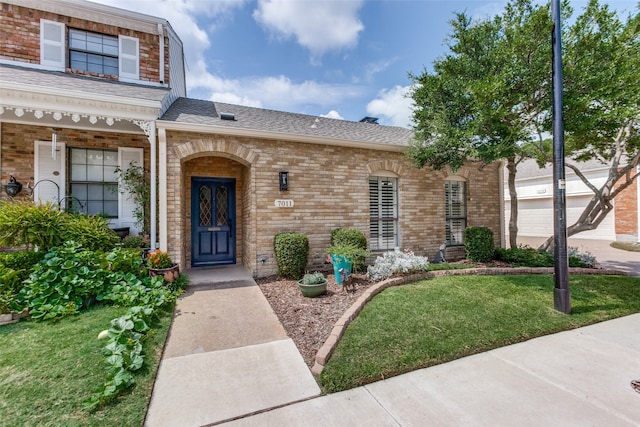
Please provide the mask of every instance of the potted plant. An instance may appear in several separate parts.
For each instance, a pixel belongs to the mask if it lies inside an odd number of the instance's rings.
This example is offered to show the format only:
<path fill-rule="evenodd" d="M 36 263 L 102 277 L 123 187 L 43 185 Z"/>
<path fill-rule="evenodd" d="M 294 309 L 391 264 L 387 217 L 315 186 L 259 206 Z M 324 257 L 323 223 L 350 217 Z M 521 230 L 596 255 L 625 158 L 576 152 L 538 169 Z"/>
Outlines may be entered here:
<path fill-rule="evenodd" d="M 165 281 L 171 282 L 179 277 L 179 265 L 173 262 L 167 252 L 156 249 L 156 251 L 148 254 L 147 261 L 147 266 L 149 269 L 149 273 L 150 277 L 161 275 L 163 276 Z"/>
<path fill-rule="evenodd" d="M 301 280 L 298 280 L 298 286 L 302 293 L 306 297 L 315 297 L 320 295 L 326 292 L 326 287 L 327 281 L 322 272 L 306 273 Z"/>
<path fill-rule="evenodd" d="M 336 280 L 339 285 L 343 285 L 344 283 L 343 279 L 346 279 L 351 273 L 353 264 L 355 260 L 366 258 L 369 255 L 369 251 L 361 248 L 352 244 L 333 244 L 326 249 L 325 253 L 330 254 Z"/>

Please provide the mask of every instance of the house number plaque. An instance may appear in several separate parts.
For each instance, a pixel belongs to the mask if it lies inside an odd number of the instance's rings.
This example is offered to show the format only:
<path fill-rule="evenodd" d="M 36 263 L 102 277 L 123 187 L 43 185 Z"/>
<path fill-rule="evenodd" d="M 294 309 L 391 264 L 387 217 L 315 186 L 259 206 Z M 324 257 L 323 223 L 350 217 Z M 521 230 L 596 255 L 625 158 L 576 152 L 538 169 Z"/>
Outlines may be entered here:
<path fill-rule="evenodd" d="M 294 201 L 290 199 L 276 199 L 274 205 L 279 208 L 287 208 L 294 207 Z"/>

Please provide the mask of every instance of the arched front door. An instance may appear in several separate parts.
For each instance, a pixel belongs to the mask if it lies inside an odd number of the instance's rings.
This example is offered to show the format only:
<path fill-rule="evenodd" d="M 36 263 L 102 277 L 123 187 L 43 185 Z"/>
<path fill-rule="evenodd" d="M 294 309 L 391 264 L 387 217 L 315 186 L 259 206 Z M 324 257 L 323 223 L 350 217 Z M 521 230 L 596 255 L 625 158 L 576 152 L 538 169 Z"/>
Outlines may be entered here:
<path fill-rule="evenodd" d="M 236 264 L 235 211 L 235 179 L 219 178 L 209 178 L 191 177 L 191 199 L 192 203 L 191 216 L 191 265 L 195 267 L 200 266 L 232 264 Z"/>

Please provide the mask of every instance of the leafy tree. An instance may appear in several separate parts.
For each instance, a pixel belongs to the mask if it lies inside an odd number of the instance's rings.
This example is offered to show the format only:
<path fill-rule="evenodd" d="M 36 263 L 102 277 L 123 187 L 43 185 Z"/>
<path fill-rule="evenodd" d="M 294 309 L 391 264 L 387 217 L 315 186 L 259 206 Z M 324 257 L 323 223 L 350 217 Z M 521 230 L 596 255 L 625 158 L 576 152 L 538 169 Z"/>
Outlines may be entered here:
<path fill-rule="evenodd" d="M 517 247 L 517 196 L 515 185 L 517 164 L 524 158 L 531 157 L 531 143 L 535 137 L 542 141 L 544 120 L 550 108 L 551 62 L 551 46 L 550 33 L 552 26 L 548 6 L 535 5 L 529 0 L 516 0 L 508 4 L 504 12 L 490 20 L 474 22 L 464 13 L 458 13 L 451 22 L 453 31 L 449 43 L 450 52 L 433 63 L 433 72 L 425 71 L 417 76 L 411 75 L 414 85 L 412 97 L 416 106 L 413 117 L 415 138 L 407 154 L 417 167 L 429 166 L 437 170 L 447 166 L 456 170 L 469 160 L 478 160 L 483 164 L 507 158 L 508 179 L 511 198 L 511 216 L 509 224 L 510 246 Z"/>
<path fill-rule="evenodd" d="M 565 33 L 563 44 L 565 48 L 563 59 L 565 118 L 565 152 L 569 158 L 565 163 L 594 194 L 592 198 L 576 222 L 567 228 L 568 236 L 596 228 L 613 208 L 613 200 L 638 177 L 638 165 L 640 161 L 640 26 L 639 14 L 631 15 L 623 23 L 617 14 L 596 0 L 592 0 L 572 27 Z M 598 187 L 588 180 L 581 171 L 579 162 L 595 160 L 609 167 L 607 179 Z M 548 249 L 554 240 L 551 236 L 541 248 Z M 549 161 L 550 154 L 547 150 L 545 160 Z"/>

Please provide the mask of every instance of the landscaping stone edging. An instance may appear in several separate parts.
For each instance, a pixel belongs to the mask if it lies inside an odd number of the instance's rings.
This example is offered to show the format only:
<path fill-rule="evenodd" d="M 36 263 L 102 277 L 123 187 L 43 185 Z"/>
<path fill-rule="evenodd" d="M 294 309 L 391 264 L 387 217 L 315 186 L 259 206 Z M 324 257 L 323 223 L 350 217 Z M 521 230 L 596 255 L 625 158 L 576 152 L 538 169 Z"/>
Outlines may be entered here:
<path fill-rule="evenodd" d="M 371 286 L 359 297 L 334 325 L 330 335 L 316 354 L 314 366 L 310 369 L 313 375 L 319 376 L 332 354 L 350 322 L 355 319 L 367 302 L 384 289 L 428 278 L 462 275 L 513 275 L 536 274 L 554 274 L 554 267 L 532 267 L 498 268 L 488 267 L 490 268 L 476 268 L 453 270 L 440 270 L 414 274 L 386 279 Z M 624 271 L 587 268 L 570 268 L 569 273 L 574 274 L 625 275 L 629 275 Z"/>

